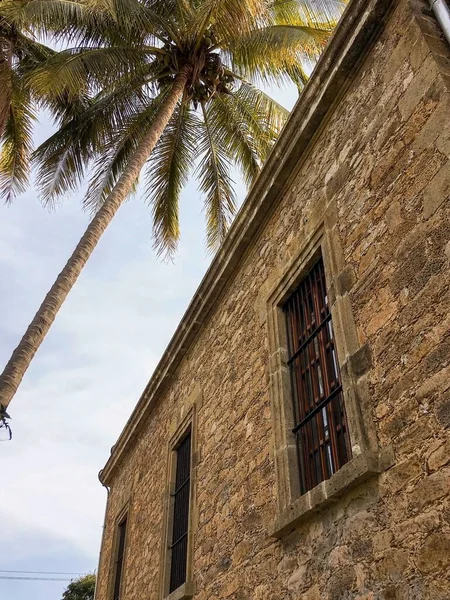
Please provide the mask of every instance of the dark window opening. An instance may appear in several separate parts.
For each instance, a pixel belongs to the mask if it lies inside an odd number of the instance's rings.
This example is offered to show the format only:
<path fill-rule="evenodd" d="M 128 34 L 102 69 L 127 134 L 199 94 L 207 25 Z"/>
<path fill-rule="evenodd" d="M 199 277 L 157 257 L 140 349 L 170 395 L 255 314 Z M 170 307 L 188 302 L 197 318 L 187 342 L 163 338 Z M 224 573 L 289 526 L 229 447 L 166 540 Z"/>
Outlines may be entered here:
<path fill-rule="evenodd" d="M 123 571 L 125 548 L 126 537 L 127 521 L 127 516 L 118 524 L 117 536 L 118 542 L 116 560 L 115 564 L 114 587 L 114 591 L 113 600 L 120 600 L 121 594 L 121 586 Z"/>
<path fill-rule="evenodd" d="M 173 513 L 172 542 L 170 546 L 171 558 L 171 564 L 169 594 L 186 582 L 187 562 L 188 538 L 190 491 L 191 459 L 191 434 L 189 431 L 179 445 L 176 451 L 176 463 L 175 490 L 173 494 Z"/>
<path fill-rule="evenodd" d="M 295 426 L 293 430 L 297 441 L 301 486 L 301 494 L 305 493 L 333 474 L 349 460 L 351 456 L 349 437 L 342 390 L 340 371 L 337 357 L 331 315 L 328 302 L 323 261 L 320 257 L 284 306 L 287 322 L 289 359 L 294 405 Z"/>

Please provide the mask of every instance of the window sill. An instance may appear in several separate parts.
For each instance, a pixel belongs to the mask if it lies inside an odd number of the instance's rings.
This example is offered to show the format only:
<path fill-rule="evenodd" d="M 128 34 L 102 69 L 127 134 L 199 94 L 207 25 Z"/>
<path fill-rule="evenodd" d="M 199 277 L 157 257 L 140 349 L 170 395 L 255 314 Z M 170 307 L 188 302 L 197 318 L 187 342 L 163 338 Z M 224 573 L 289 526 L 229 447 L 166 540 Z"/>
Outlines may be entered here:
<path fill-rule="evenodd" d="M 302 522 L 337 500 L 346 492 L 391 467 L 394 463 L 392 448 L 386 448 L 379 453 L 367 451 L 355 457 L 338 471 L 329 479 L 322 482 L 317 486 L 299 498 L 284 510 L 279 513 L 270 532 L 270 536 L 280 538 L 286 535 Z"/>
<path fill-rule="evenodd" d="M 194 581 L 187 581 L 178 588 L 165 597 L 163 600 L 189 600 L 195 595 L 196 591 L 196 587 Z"/>

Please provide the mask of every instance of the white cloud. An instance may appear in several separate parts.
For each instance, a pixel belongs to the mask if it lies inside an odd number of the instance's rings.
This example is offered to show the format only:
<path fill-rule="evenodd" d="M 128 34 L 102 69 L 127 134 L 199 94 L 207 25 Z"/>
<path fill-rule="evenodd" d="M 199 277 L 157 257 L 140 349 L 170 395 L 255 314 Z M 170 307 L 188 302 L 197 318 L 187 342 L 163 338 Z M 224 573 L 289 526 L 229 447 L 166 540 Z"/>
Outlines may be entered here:
<path fill-rule="evenodd" d="M 175 264 L 166 264 L 156 260 L 151 249 L 150 213 L 137 199 L 123 207 L 67 300 L 10 407 L 14 437 L 14 442 L 2 445 L 2 477 L 9 482 L 1 498 L 1 518 L 15 523 L 16 530 L 33 529 L 75 545 L 96 560 L 106 495 L 97 479 L 97 473 L 107 460 L 109 451 L 146 384 L 206 268 L 207 260 L 197 230 L 199 208 L 193 196 L 197 217 L 186 219 L 186 238 Z M 69 206 L 51 215 L 34 204 L 28 195 L 11 208 L 1 207 L 0 237 L 1 311 L 3 316 L 0 325 L 0 359 L 5 362 L 42 298 L 84 228 L 87 219 L 77 207 Z"/>

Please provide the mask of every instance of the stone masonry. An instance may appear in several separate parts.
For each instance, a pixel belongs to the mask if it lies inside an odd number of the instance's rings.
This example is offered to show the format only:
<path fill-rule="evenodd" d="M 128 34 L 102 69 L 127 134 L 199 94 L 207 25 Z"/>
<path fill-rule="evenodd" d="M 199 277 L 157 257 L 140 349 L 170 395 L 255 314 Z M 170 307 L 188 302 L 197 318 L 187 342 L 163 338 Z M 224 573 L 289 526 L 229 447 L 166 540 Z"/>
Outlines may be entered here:
<path fill-rule="evenodd" d="M 100 478 L 110 489 L 95 600 L 112 600 L 113 540 L 117 515 L 128 505 L 128 534 L 121 600 L 161 600 L 168 475 L 168 441 L 192 405 L 196 410 L 195 493 L 192 502 L 192 576 L 195 600 L 449 600 L 450 594 L 450 51 L 434 19 L 419 0 L 362 1 L 352 2 L 330 46 L 344 55 L 354 26 L 350 19 L 374 14 L 374 24 L 359 37 L 360 55 L 340 81 L 335 96 L 320 99 L 328 108 L 314 120 L 305 149 L 294 143 L 295 164 L 281 190 L 274 191 L 270 208 L 245 241 L 245 248 L 222 278 L 224 284 L 198 318 L 201 325 L 179 351 L 180 358 L 156 386 L 151 382 L 138 406 L 147 406 L 129 421 Z M 329 234 L 335 267 L 326 266 L 331 302 L 343 302 L 355 326 L 350 342 L 345 320 L 335 325 L 343 342 L 338 350 L 341 367 L 353 351 L 352 376 L 357 390 L 365 389 L 360 410 L 380 451 L 388 449 L 393 458 L 372 475 L 358 480 L 329 501 L 289 522 L 283 513 L 274 429 L 279 425 L 272 396 L 271 350 L 268 332 L 268 302 L 272 290 L 322 225 Z M 325 55 L 304 94 L 321 95 L 321 72 L 334 72 Z M 223 252 L 214 261 L 212 270 L 225 261 Z M 202 299 L 198 295 L 189 310 L 193 311 Z M 298 116 L 302 100 L 290 119 Z"/>

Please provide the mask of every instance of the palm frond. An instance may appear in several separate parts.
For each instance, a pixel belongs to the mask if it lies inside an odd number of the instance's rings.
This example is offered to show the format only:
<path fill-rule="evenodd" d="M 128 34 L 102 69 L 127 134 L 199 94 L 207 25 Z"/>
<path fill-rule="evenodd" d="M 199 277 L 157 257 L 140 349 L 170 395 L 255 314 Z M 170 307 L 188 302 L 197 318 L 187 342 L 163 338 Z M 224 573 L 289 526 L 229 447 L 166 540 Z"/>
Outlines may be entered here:
<path fill-rule="evenodd" d="M 268 137 L 262 127 L 258 133 L 252 123 L 247 123 L 246 114 L 240 110 L 239 105 L 235 100 L 234 95 L 226 96 L 218 93 L 211 101 L 208 106 L 208 115 L 211 128 L 220 139 L 222 147 L 227 148 L 228 154 L 235 164 L 239 166 L 247 186 L 251 185 L 254 179 L 259 172 L 261 167 L 260 153 L 259 151 L 264 144 L 269 145 Z M 261 134 L 256 138 L 257 133 Z"/>
<path fill-rule="evenodd" d="M 225 236 L 236 210 L 236 198 L 233 186 L 234 182 L 231 176 L 231 162 L 224 147 L 209 117 L 209 109 L 202 102 L 203 126 L 203 133 L 198 150 L 200 159 L 196 174 L 199 180 L 199 188 L 205 196 L 206 228 L 206 237 L 207 245 L 210 250 L 217 249 Z"/>
<path fill-rule="evenodd" d="M 294 73 L 298 65 L 302 66 L 305 61 L 313 63 L 317 60 L 332 32 L 331 29 L 314 28 L 308 25 L 273 25 L 255 30 L 248 34 L 229 41 L 225 49 L 233 70 L 240 75 L 257 83 L 276 85 L 287 83 L 291 78 L 290 72 Z"/>
<path fill-rule="evenodd" d="M 147 198 L 152 207 L 153 217 L 153 231 L 154 245 L 159 255 L 165 254 L 169 256 L 173 255 L 176 249 L 180 234 L 179 223 L 179 202 L 181 190 L 187 183 L 189 174 L 193 167 L 196 154 L 196 146 L 200 130 L 200 123 L 187 102 L 181 101 L 152 154 L 147 164 L 146 189 Z"/>
<path fill-rule="evenodd" d="M 109 139 L 125 128 L 130 121 L 141 111 L 147 110 L 157 96 L 157 89 L 154 82 L 159 73 L 160 68 L 158 64 L 152 63 L 143 66 L 139 73 L 125 73 L 122 77 L 118 75 L 113 83 L 105 87 L 90 101 L 89 106 L 83 116 L 85 120 L 97 121 L 105 124 L 105 131 L 109 131 Z M 72 107 L 73 101 L 67 106 L 68 111 Z M 62 113 L 63 118 L 67 113 Z"/>
<path fill-rule="evenodd" d="M 291 81 L 295 84 L 300 94 L 306 84 L 308 83 L 309 77 L 305 70 L 302 63 L 300 62 L 292 66 L 290 65 L 285 68 L 287 72 Z"/>
<path fill-rule="evenodd" d="M 272 0 L 270 7 L 270 12 L 273 19 L 274 23 L 279 24 L 305 24 L 320 28 L 329 29 L 334 27 L 345 9 L 346 1 L 338 0 Z"/>
<path fill-rule="evenodd" d="M 34 151 L 33 160 L 38 166 L 37 177 L 37 183 L 41 193 L 41 199 L 44 205 L 50 207 L 54 206 L 56 199 L 67 192 L 75 190 L 83 180 L 86 171 L 95 154 L 88 130 L 83 130 L 75 119 L 65 125 L 56 133 L 50 137 Z"/>
<path fill-rule="evenodd" d="M 57 40 L 64 38 L 71 39 L 80 39 L 90 31 L 96 39 L 103 39 L 108 34 L 111 23 L 107 23 L 107 16 L 102 14 L 100 19 L 96 11 L 91 8 L 87 0 L 3 0 L 1 4 L 1 13 L 4 18 L 15 25 L 17 29 L 23 32 L 35 31 L 44 36 L 54 35 Z"/>
<path fill-rule="evenodd" d="M 149 65 L 149 72 L 138 75 L 125 75 L 118 79 L 115 86 L 104 90 L 91 100 L 80 97 L 76 103 L 73 99 L 66 105 L 58 105 L 59 99 L 47 98 L 46 103 L 59 118 L 60 127 L 58 131 L 39 147 L 34 154 L 34 161 L 39 166 L 38 179 L 44 204 L 52 205 L 59 196 L 76 188 L 84 177 L 87 165 L 98 158 L 93 177 L 84 201 L 85 207 L 91 210 L 96 209 L 106 197 L 124 166 L 144 134 L 153 121 L 155 112 L 168 92 L 161 94 L 152 101 L 145 93 L 143 82 L 151 72 Z M 86 167 L 82 167 L 85 160 Z"/>
<path fill-rule="evenodd" d="M 195 37 L 200 36 L 209 27 L 213 27 L 220 44 L 222 40 L 231 38 L 237 31 L 246 32 L 250 32 L 266 13 L 266 3 L 259 0 L 198 0 L 195 3 L 195 15 L 189 26 Z"/>
<path fill-rule="evenodd" d="M 128 41 L 133 42 L 144 41 L 141 32 L 145 32 L 147 38 L 152 35 L 156 38 L 156 33 L 158 28 L 155 24 L 155 18 L 151 19 L 148 10 L 143 3 L 138 0 L 117 0 L 114 4 L 128 2 L 127 18 L 118 20 L 117 11 L 108 0 L 2 0 L 1 7 L 2 16 L 14 25 L 19 30 L 36 33 L 46 38 L 50 37 L 60 44 L 74 44 L 82 46 L 91 46 L 124 44 Z"/>
<path fill-rule="evenodd" d="M 192 22 L 195 17 L 195 8 L 190 0 L 168 0 L 165 4 L 166 9 L 168 8 L 175 17 L 176 21 L 180 25 L 179 30 L 183 31 L 187 31 L 188 24 Z"/>
<path fill-rule="evenodd" d="M 94 166 L 94 172 L 83 201 L 84 207 L 92 212 L 96 211 L 106 199 L 114 187 L 143 137 L 153 123 L 158 111 L 168 94 L 168 89 L 158 96 L 146 107 L 129 114 L 127 118 L 123 120 L 122 124 L 113 128 L 109 136 L 109 141 L 104 144 L 102 153 L 98 157 Z"/>
<path fill-rule="evenodd" d="M 126 46 L 110 48 L 99 47 L 95 48 L 75 48 L 58 53 L 46 62 L 45 66 L 35 69 L 30 76 L 30 83 L 37 93 L 43 95 L 67 95 L 77 97 L 82 90 L 96 92 L 104 86 L 110 85 L 121 75 L 133 73 L 140 73 L 160 50 L 147 47 L 135 48 Z"/>
<path fill-rule="evenodd" d="M 178 27 L 176 22 L 173 8 L 170 6 L 171 2 L 144 2 L 140 0 L 85 0 L 89 2 L 94 9 L 103 11 L 113 19 L 119 31 L 131 42 L 135 44 L 139 41 L 142 43 L 150 38 L 158 39 L 163 41 L 167 35 L 176 39 Z"/>
<path fill-rule="evenodd" d="M 16 195 L 24 191 L 28 180 L 30 156 L 32 151 L 32 126 L 36 116 L 33 109 L 30 95 L 26 87 L 17 75 L 13 74 L 12 90 L 9 114 L 1 140 L 2 144 L 0 155 L 0 195 L 8 203 L 12 201 Z"/>
<path fill-rule="evenodd" d="M 243 115 L 255 141 L 257 150 L 260 160 L 265 161 L 271 148 L 275 142 L 285 123 L 289 115 L 289 111 L 264 92 L 244 80 L 237 91 L 232 95 L 238 109 Z"/>
<path fill-rule="evenodd" d="M 9 117 L 12 94 L 13 78 L 13 72 L 8 60 L 1 60 L 0 63 L 0 136 L 4 130 L 5 125 Z"/>
<path fill-rule="evenodd" d="M 16 54 L 20 53 L 21 59 L 18 66 L 18 70 L 21 72 L 25 72 L 31 68 L 41 65 L 55 55 L 56 51 L 41 43 L 31 37 L 25 35 L 20 32 L 17 32 L 14 46 Z"/>

